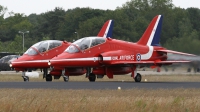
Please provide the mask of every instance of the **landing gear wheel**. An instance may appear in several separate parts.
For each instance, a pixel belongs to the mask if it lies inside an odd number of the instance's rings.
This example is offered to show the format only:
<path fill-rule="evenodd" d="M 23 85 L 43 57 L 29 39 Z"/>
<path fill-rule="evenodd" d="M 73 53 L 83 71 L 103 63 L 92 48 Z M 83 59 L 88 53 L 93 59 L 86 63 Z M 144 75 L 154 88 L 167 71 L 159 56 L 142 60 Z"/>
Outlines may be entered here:
<path fill-rule="evenodd" d="M 51 82 L 52 80 L 52 76 L 49 74 L 47 74 L 46 77 L 46 81 Z"/>
<path fill-rule="evenodd" d="M 137 73 L 136 77 L 134 78 L 135 80 L 135 82 L 141 82 L 142 77 L 140 73 Z"/>
<path fill-rule="evenodd" d="M 24 82 L 29 82 L 29 77 L 27 76 L 23 76 Z"/>
<path fill-rule="evenodd" d="M 64 81 L 64 82 L 68 82 L 69 80 L 69 76 L 65 76 L 63 77 Z"/>
<path fill-rule="evenodd" d="M 88 78 L 90 82 L 95 82 L 96 78 L 96 75 L 92 73 L 90 73 Z"/>

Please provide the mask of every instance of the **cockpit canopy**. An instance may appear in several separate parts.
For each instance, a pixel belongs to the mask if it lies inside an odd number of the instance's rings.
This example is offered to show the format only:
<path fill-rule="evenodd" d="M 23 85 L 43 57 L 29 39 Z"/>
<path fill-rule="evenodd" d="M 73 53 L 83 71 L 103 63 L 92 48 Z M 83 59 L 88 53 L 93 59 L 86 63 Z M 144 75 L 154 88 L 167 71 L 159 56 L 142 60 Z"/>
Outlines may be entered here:
<path fill-rule="evenodd" d="M 100 44 L 104 43 L 106 40 L 106 38 L 100 37 L 86 37 L 81 39 L 80 39 L 71 44 L 65 51 L 66 52 L 71 53 L 75 53 L 80 51 L 83 50 L 87 49 Z"/>
<path fill-rule="evenodd" d="M 62 42 L 63 41 L 55 40 L 45 40 L 47 41 L 42 41 L 35 44 L 28 49 L 24 54 L 31 55 L 37 55 L 38 53 L 42 53 L 50 50 L 56 47 L 61 46 Z"/>

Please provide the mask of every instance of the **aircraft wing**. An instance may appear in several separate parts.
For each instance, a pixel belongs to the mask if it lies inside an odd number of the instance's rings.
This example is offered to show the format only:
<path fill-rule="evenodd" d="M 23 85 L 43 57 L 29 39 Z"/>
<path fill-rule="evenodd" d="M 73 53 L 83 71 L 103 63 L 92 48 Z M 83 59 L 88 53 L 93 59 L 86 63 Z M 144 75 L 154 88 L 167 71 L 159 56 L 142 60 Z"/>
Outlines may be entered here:
<path fill-rule="evenodd" d="M 192 61 L 128 61 L 120 60 L 122 61 L 117 60 L 119 61 L 110 61 L 110 63 L 106 63 L 111 65 L 124 64 L 134 64 L 138 65 L 149 64 L 151 65 L 152 63 L 153 65 L 160 64 L 165 64 L 180 63 L 188 63 Z"/>
<path fill-rule="evenodd" d="M 168 53 L 177 54 L 189 56 L 195 56 L 197 55 L 186 53 L 180 52 L 171 50 L 167 50 L 161 49 L 163 50 L 155 50 L 159 52 L 164 52 Z"/>

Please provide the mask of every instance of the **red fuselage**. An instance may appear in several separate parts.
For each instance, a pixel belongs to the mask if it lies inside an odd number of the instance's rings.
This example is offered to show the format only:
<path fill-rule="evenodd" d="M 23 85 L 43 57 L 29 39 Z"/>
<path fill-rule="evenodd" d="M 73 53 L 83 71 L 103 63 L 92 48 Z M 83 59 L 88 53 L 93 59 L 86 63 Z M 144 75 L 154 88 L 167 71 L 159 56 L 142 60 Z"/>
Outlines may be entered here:
<path fill-rule="evenodd" d="M 130 62 L 149 61 L 154 61 L 159 60 L 157 61 L 162 61 L 167 59 L 167 57 L 164 53 L 155 52 L 155 50 L 160 49 L 164 49 L 163 47 L 155 46 L 151 46 L 151 47 L 129 42 L 119 40 L 111 39 L 105 39 L 105 42 L 101 44 L 94 46 L 84 50 L 80 50 L 79 52 L 71 53 L 70 53 L 66 51 L 50 60 L 51 66 L 58 67 L 99 67 L 103 66 L 120 65 L 124 66 L 123 65 Z"/>
<path fill-rule="evenodd" d="M 64 51 L 71 43 L 65 42 L 61 42 L 61 44 L 60 45 L 53 48 L 45 51 L 43 52 L 39 52 L 39 50 L 33 47 L 35 46 L 33 46 L 30 48 L 30 53 L 25 53 L 20 57 L 12 62 L 12 66 L 15 70 L 19 71 L 23 71 L 28 69 L 29 68 L 49 68 L 48 64 L 48 60 L 51 59 Z M 35 50 L 34 53 L 32 53 L 33 51 L 34 50 Z M 30 54 L 31 52 L 32 54 Z"/>

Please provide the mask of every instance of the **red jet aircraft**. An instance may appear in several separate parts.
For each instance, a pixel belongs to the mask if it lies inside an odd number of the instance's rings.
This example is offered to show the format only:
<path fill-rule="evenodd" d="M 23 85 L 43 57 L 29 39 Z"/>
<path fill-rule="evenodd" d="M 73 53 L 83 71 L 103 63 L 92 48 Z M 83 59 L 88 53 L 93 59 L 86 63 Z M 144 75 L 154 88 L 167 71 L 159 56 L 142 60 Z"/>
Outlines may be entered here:
<path fill-rule="evenodd" d="M 24 80 L 25 81 L 29 81 L 29 77 L 25 75 L 26 70 L 27 71 L 31 72 L 34 69 L 39 69 L 37 68 L 43 69 L 43 77 L 46 78 L 49 66 L 46 64 L 48 61 L 50 59 L 63 52 L 71 43 L 70 42 L 62 41 L 64 42 L 57 40 L 45 40 L 47 41 L 42 41 L 35 44 L 28 49 L 22 56 L 11 62 L 10 67 L 14 68 L 17 71 L 22 71 L 22 76 Z"/>
<path fill-rule="evenodd" d="M 31 71 L 33 69 L 39 69 L 37 68 L 43 69 L 43 78 L 46 78 L 46 81 L 52 81 L 52 75 L 54 75 L 54 79 L 59 79 L 61 75 L 62 71 L 58 68 L 59 69 L 55 69 L 50 71 L 52 72 L 48 73 L 49 66 L 48 65 L 48 61 L 54 57 L 61 53 L 71 44 L 70 42 L 55 40 L 45 40 L 47 41 L 42 41 L 35 44 L 28 49 L 22 56 L 11 62 L 10 67 L 14 68 L 17 71 L 22 71 L 22 76 L 24 80 L 25 81 L 29 81 L 29 77 L 25 75 L 26 70 L 27 71 Z M 97 36 L 100 37 L 108 37 L 112 36 L 113 24 L 113 20 L 107 20 L 100 31 Z M 73 75 L 81 75 L 86 73 L 86 71 L 81 68 L 76 68 L 76 70 L 73 70 L 71 69 Z M 68 81 L 67 77 L 63 79 Z"/>
<path fill-rule="evenodd" d="M 74 69 L 78 67 L 92 68 L 89 71 L 90 73 L 88 77 L 90 81 L 95 81 L 97 74 L 97 78 L 106 75 L 110 78 L 113 78 L 113 75 L 118 75 L 123 74 L 132 73 L 132 77 L 134 78 L 135 82 L 141 82 L 142 77 L 141 77 L 140 73 L 137 73 L 137 68 L 146 66 L 151 67 L 159 67 L 163 65 L 168 65 L 173 63 L 184 62 L 190 62 L 188 61 L 183 61 L 177 60 L 171 61 L 167 61 L 167 53 L 171 53 L 194 56 L 196 55 L 169 50 L 160 46 L 159 44 L 163 15 L 156 15 L 151 22 L 146 30 L 143 35 L 138 42 L 134 43 L 115 39 L 108 38 L 90 37 L 86 37 L 78 40 L 73 43 L 61 54 L 51 59 L 48 64 L 53 67 L 59 67 L 63 69 L 63 76 L 70 76 L 69 68 Z"/>

